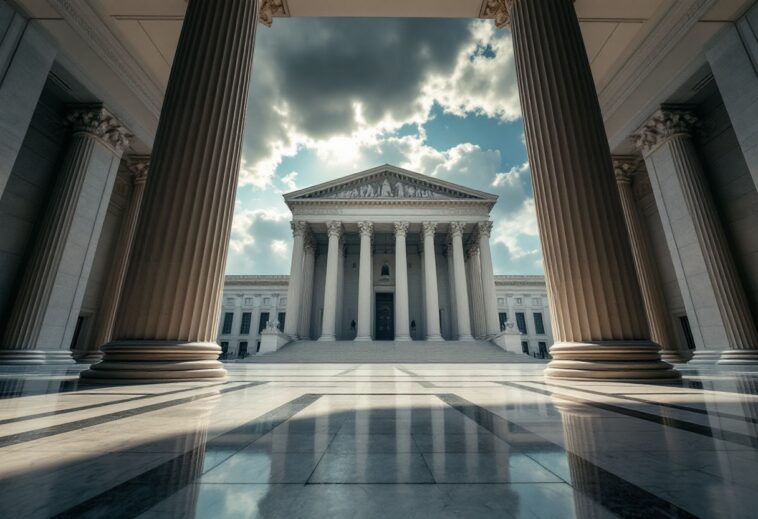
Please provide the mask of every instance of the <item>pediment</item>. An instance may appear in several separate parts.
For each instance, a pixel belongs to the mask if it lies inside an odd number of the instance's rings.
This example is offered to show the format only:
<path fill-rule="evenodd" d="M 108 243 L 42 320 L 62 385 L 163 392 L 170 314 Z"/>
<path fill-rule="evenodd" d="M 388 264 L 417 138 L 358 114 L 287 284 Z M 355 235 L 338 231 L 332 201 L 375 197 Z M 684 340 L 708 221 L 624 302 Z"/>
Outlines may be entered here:
<path fill-rule="evenodd" d="M 443 201 L 494 201 L 498 196 L 481 192 L 418 173 L 386 165 L 285 195 L 285 201 L 336 201 L 347 200 L 366 201 L 370 200 Z"/>

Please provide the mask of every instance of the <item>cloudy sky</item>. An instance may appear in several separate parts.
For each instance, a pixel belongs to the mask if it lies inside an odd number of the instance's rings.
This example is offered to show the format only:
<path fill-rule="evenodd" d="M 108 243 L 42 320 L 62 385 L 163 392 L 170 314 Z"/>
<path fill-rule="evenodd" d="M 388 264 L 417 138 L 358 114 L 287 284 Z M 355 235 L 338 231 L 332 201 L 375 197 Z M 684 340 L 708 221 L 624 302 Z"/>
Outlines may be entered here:
<path fill-rule="evenodd" d="M 269 28 L 261 26 L 257 36 L 242 166 L 227 270 L 229 274 L 288 274 L 291 254 L 290 215 L 281 194 L 387 163 L 500 195 L 500 200 L 494 210 L 493 258 L 497 274 L 535 274 L 543 272 L 517 90 L 510 32 L 495 29 L 493 22 L 479 20 L 280 18 Z"/>

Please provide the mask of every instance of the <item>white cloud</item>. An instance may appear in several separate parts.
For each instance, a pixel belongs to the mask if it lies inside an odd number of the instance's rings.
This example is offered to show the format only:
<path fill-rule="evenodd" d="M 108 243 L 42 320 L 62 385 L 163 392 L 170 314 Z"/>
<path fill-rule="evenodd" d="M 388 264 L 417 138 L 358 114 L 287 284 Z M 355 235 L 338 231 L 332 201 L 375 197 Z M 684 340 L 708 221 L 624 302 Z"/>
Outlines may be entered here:
<path fill-rule="evenodd" d="M 288 191 L 294 191 L 298 190 L 296 183 L 296 179 L 299 173 L 293 171 L 280 178 L 280 182 L 285 185 Z"/>
<path fill-rule="evenodd" d="M 539 256 L 540 252 L 538 244 L 538 238 L 539 234 L 534 199 L 530 198 L 525 201 L 519 210 L 505 218 L 503 218 L 496 222 L 493 229 L 492 238 L 494 242 L 503 244 L 508 250 L 513 259 L 518 259 L 528 255 L 535 255 Z M 524 242 L 529 242 L 535 246 L 526 248 Z"/>
<path fill-rule="evenodd" d="M 273 240 L 271 243 L 271 251 L 275 254 L 283 258 L 287 258 L 288 256 L 289 247 L 288 243 L 283 240 Z"/>

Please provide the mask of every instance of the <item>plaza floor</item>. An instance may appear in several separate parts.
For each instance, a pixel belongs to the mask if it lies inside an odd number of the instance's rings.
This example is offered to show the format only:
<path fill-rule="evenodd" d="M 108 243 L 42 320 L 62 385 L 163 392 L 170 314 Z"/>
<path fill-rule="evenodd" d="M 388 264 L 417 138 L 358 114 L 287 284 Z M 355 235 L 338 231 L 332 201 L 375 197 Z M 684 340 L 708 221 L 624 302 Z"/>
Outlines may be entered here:
<path fill-rule="evenodd" d="M 542 376 L 543 362 L 482 362 L 469 355 L 469 362 L 297 363 L 297 356 L 278 362 L 228 363 L 229 379 L 223 382 L 119 387 L 79 387 L 76 367 L 3 368 L 0 372 L 0 517 L 208 517 L 357 518 L 546 517 L 672 517 L 755 518 L 758 505 L 758 373 L 717 368 L 683 368 L 684 382 L 673 386 L 612 383 L 547 382 Z"/>

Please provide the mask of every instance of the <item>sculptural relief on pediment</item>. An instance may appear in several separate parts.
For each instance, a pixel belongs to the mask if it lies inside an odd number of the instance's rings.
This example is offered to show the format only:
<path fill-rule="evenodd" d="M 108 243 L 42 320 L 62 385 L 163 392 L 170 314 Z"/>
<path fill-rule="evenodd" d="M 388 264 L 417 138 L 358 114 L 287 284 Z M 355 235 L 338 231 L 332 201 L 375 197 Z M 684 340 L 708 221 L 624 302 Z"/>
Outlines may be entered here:
<path fill-rule="evenodd" d="M 471 199 L 475 198 L 469 194 L 411 178 L 405 178 L 396 174 L 386 174 L 357 180 L 308 194 L 302 197 L 308 199 L 417 199 L 440 200 Z"/>

